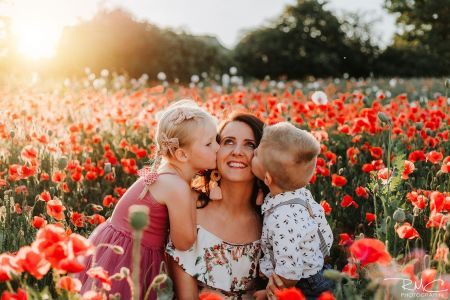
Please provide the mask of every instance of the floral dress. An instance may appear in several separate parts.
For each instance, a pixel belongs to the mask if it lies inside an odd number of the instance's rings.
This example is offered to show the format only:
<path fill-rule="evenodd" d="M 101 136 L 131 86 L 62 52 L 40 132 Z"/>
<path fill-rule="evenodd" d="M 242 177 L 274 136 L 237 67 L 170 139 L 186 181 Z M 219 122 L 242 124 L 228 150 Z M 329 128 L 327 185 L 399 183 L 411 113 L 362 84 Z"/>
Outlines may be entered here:
<path fill-rule="evenodd" d="M 258 276 L 258 263 L 261 252 L 261 247 L 260 240 L 245 244 L 235 244 L 224 241 L 199 225 L 197 227 L 197 241 L 189 251 L 180 251 L 175 248 L 172 242 L 168 243 L 166 251 L 187 273 L 197 279 L 202 290 L 211 290 L 222 295 L 227 299 L 253 299 L 252 295 L 255 290 L 255 281 Z"/>

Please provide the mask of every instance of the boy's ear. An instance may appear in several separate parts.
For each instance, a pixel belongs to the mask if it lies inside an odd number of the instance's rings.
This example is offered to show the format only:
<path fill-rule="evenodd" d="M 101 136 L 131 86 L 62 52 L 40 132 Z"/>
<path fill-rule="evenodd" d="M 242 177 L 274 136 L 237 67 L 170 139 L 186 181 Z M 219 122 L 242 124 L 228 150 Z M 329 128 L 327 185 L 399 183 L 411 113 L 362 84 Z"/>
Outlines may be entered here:
<path fill-rule="evenodd" d="M 271 175 L 269 174 L 271 173 L 265 172 L 264 177 L 264 182 L 266 186 L 270 186 L 272 184 L 273 180 Z"/>
<path fill-rule="evenodd" d="M 182 162 L 186 162 L 189 158 L 189 156 L 187 152 L 182 148 L 179 148 L 175 150 L 174 155 L 176 159 Z"/>

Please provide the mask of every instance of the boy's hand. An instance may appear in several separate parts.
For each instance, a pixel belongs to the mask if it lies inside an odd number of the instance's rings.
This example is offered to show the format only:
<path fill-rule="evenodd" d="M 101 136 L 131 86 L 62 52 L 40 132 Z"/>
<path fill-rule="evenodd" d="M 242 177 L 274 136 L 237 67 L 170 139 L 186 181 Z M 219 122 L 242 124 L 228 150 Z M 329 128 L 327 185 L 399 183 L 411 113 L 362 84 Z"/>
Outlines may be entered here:
<path fill-rule="evenodd" d="M 276 296 L 275 295 L 275 291 L 276 289 L 280 289 L 280 290 L 285 288 L 285 286 L 283 282 L 279 276 L 274 273 L 269 277 L 269 281 L 266 288 L 267 295 L 269 300 L 277 300 Z"/>
<path fill-rule="evenodd" d="M 266 300 L 268 299 L 267 296 L 266 290 L 260 290 L 256 291 L 253 295 L 253 297 L 257 300 Z"/>

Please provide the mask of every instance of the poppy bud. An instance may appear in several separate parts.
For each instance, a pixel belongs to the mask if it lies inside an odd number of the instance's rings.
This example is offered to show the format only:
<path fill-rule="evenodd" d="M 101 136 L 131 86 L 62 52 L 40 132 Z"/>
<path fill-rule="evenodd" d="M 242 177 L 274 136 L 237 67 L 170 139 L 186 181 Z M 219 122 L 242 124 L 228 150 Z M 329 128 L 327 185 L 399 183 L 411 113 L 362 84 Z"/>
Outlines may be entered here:
<path fill-rule="evenodd" d="M 58 168 L 61 170 L 65 169 L 67 165 L 67 157 L 63 156 L 59 158 L 58 163 Z"/>
<path fill-rule="evenodd" d="M 107 162 L 109 163 L 105 163 L 104 168 L 105 175 L 111 173 L 112 169 L 111 168 L 111 163 Z"/>
<path fill-rule="evenodd" d="M 337 281 L 345 277 L 346 275 L 336 270 L 332 269 L 328 269 L 323 271 L 323 275 L 324 277 L 334 281 Z"/>
<path fill-rule="evenodd" d="M 405 216 L 406 218 L 404 211 L 402 209 L 398 209 L 394 212 L 393 217 L 393 218 L 397 223 L 401 223 L 405 221 Z"/>
<path fill-rule="evenodd" d="M 422 130 L 424 124 L 421 122 L 417 122 L 416 125 L 416 129 L 420 131 L 421 130 Z"/>
<path fill-rule="evenodd" d="M 447 222 L 446 227 L 446 231 L 449 235 L 450 233 L 450 222 Z"/>
<path fill-rule="evenodd" d="M 159 287 L 163 284 L 165 284 L 168 279 L 168 276 L 165 274 L 158 274 L 153 280 L 151 284 L 152 287 L 155 288 Z"/>
<path fill-rule="evenodd" d="M 135 230 L 139 231 L 144 229 L 148 226 L 149 222 L 149 209 L 147 206 L 141 205 L 132 205 L 129 209 L 129 222 L 132 228 Z"/>
<path fill-rule="evenodd" d="M 115 273 L 117 274 L 113 274 L 110 278 L 113 280 L 118 280 L 116 281 L 122 280 L 126 278 L 123 274 L 119 273 Z"/>
<path fill-rule="evenodd" d="M 124 251 L 122 247 L 120 246 L 115 246 L 117 245 L 113 246 L 112 247 L 113 252 L 120 255 L 124 254 Z"/>
<path fill-rule="evenodd" d="M 447 90 L 450 86 L 450 80 L 448 79 L 446 79 L 444 83 L 445 88 L 447 88 Z"/>
<path fill-rule="evenodd" d="M 10 131 L 9 133 L 12 139 L 13 138 L 15 137 L 15 132 L 14 131 Z"/>
<path fill-rule="evenodd" d="M 385 113 L 381 112 L 378 113 L 378 118 L 382 123 L 386 123 L 387 125 L 391 125 L 392 123 L 391 118 L 386 115 Z"/>
<path fill-rule="evenodd" d="M 120 273 L 125 277 L 131 276 L 130 275 L 130 270 L 128 268 L 124 267 L 123 266 L 120 270 Z"/>

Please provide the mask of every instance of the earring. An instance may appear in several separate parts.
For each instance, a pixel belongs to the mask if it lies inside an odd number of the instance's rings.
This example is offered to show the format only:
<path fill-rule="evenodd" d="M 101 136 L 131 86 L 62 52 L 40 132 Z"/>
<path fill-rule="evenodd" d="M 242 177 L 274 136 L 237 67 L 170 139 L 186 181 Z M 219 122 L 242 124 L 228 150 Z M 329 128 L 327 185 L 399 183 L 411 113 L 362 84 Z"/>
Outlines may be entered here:
<path fill-rule="evenodd" d="M 263 192 L 261 188 L 259 188 L 256 199 L 256 205 L 260 206 L 262 205 L 264 200 L 264 196 Z"/>
<path fill-rule="evenodd" d="M 209 186 L 209 198 L 212 200 L 221 200 L 222 198 L 222 192 L 218 182 L 221 178 L 221 177 L 218 171 L 216 170 L 215 170 L 211 172 Z"/>

